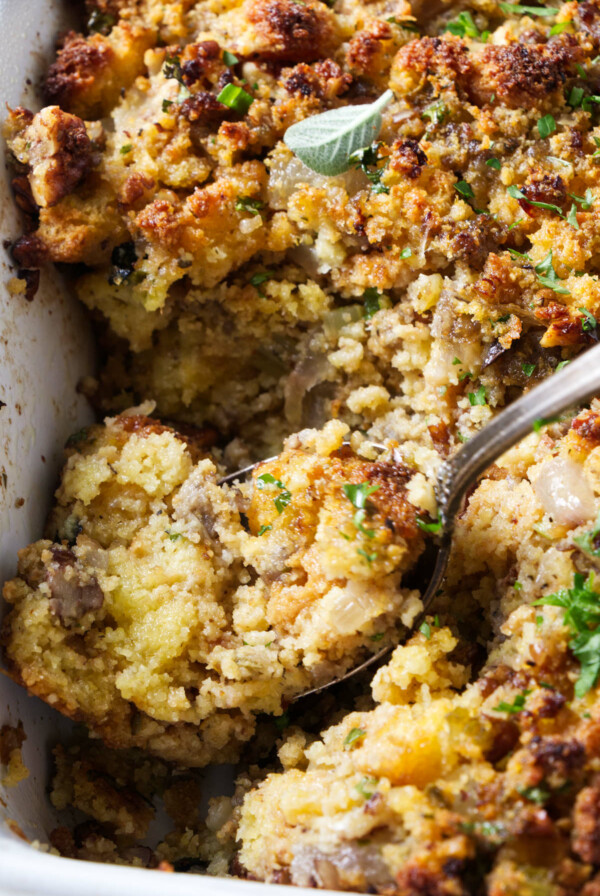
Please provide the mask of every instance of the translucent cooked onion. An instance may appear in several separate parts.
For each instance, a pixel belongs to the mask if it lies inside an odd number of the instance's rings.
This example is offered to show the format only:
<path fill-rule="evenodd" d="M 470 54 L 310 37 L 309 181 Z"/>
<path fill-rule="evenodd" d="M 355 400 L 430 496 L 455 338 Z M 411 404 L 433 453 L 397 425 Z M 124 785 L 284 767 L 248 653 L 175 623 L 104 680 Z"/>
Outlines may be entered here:
<path fill-rule="evenodd" d="M 332 368 L 324 354 L 310 352 L 301 358 L 287 379 L 284 389 L 284 395 L 285 403 L 284 408 L 286 418 L 290 424 L 297 426 L 302 422 L 303 401 L 307 393 L 319 383 L 326 379 Z"/>
<path fill-rule="evenodd" d="M 328 177 L 318 174 L 310 169 L 296 157 L 283 152 L 272 157 L 269 179 L 269 205 L 276 209 L 285 209 L 289 198 L 301 184 L 324 189 L 330 193 L 334 189 L 343 189 L 350 196 L 369 187 L 369 182 L 364 173 L 359 169 L 353 168 L 343 174 L 333 177 Z"/>
<path fill-rule="evenodd" d="M 383 888 L 392 884 L 390 873 L 377 848 L 366 844 L 360 845 L 351 842 L 337 848 L 333 853 L 327 853 L 315 846 L 307 845 L 296 850 L 290 869 L 293 885 L 306 887 L 315 886 L 335 891 L 348 890 L 347 880 L 356 879 L 357 872 L 362 873 L 366 887 Z"/>
<path fill-rule="evenodd" d="M 544 465 L 540 474 L 533 484 L 535 494 L 547 513 L 559 524 L 572 527 L 584 523 L 594 515 L 594 495 L 580 465 L 567 458 L 555 458 Z"/>

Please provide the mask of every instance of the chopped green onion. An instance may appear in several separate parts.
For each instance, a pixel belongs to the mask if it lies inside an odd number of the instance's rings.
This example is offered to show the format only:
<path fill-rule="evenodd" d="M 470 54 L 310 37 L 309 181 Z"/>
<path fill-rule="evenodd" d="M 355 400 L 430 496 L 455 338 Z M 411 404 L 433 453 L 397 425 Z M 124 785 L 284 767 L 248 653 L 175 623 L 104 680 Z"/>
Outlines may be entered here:
<path fill-rule="evenodd" d="M 217 97 L 217 101 L 237 112 L 243 116 L 247 111 L 255 99 L 242 88 L 233 84 L 227 84 L 220 92 Z"/>

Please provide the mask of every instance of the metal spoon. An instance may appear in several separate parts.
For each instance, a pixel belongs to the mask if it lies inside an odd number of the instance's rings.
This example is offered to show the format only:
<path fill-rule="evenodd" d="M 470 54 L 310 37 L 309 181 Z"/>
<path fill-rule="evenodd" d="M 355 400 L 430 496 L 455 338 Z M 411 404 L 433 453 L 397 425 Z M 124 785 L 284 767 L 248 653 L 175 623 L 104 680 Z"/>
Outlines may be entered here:
<path fill-rule="evenodd" d="M 600 393 L 600 344 L 597 344 L 560 371 L 545 380 L 508 406 L 443 464 L 439 471 L 436 490 L 439 518 L 443 526 L 435 539 L 437 551 L 428 585 L 422 597 L 424 613 L 441 586 L 448 563 L 455 521 L 468 491 L 486 469 L 506 451 L 531 432 L 537 421 L 542 425 L 556 421 L 558 415 L 570 408 L 584 403 Z M 295 699 L 317 693 L 337 683 L 345 681 L 386 656 L 394 647 L 388 645 L 339 678 L 299 695 Z M 227 483 L 243 478 L 252 472 L 258 463 L 226 476 L 220 483 Z"/>

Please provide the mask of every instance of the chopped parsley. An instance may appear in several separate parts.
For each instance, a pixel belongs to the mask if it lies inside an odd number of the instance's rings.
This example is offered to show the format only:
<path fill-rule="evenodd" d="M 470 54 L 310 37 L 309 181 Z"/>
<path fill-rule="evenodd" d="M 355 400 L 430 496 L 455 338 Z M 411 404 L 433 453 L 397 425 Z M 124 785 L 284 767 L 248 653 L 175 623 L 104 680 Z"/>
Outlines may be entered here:
<path fill-rule="evenodd" d="M 419 632 L 425 636 L 426 640 L 430 640 L 432 632 L 431 625 L 425 621 L 424 621 L 419 628 Z"/>
<path fill-rule="evenodd" d="M 268 531 L 272 530 L 272 525 L 262 525 L 258 531 L 257 536 L 259 537 L 263 535 Z"/>
<path fill-rule="evenodd" d="M 480 32 L 475 23 L 470 12 L 466 11 L 460 13 L 457 18 L 448 22 L 446 30 L 452 34 L 462 38 L 467 37 L 475 39 L 485 43 L 489 37 L 489 31 Z"/>
<path fill-rule="evenodd" d="M 277 479 L 269 473 L 262 473 L 257 478 L 257 485 L 258 489 L 262 490 L 268 485 L 273 485 L 280 489 L 280 493 L 274 499 L 274 503 L 279 515 L 288 506 L 292 499 L 292 495 L 283 482 Z"/>
<path fill-rule="evenodd" d="M 376 790 L 378 782 L 378 779 L 370 776 L 365 776 L 354 786 L 358 793 L 366 799 L 370 798 Z"/>
<path fill-rule="evenodd" d="M 416 521 L 419 528 L 423 531 L 432 534 L 437 534 L 441 531 L 442 527 L 442 521 L 438 519 L 432 522 L 428 522 L 424 520 L 419 517 L 417 517 Z"/>
<path fill-rule="evenodd" d="M 223 62 L 226 66 L 230 67 L 234 66 L 240 62 L 237 56 L 229 51 L 225 50 L 223 53 Z"/>
<path fill-rule="evenodd" d="M 594 557 L 600 557 L 600 539 L 597 537 L 600 536 L 600 512 L 594 525 L 590 530 L 580 535 L 573 538 L 574 543 L 583 551 L 587 554 Z"/>
<path fill-rule="evenodd" d="M 470 199 L 474 198 L 474 192 L 470 184 L 465 181 L 466 180 L 462 180 L 455 184 L 455 188 L 458 193 L 465 199 Z"/>
<path fill-rule="evenodd" d="M 542 261 L 536 265 L 534 269 L 539 283 L 544 287 L 549 288 L 559 294 L 568 295 L 570 294 L 568 289 L 561 285 L 561 281 L 558 277 L 554 269 L 552 261 L 552 250 L 550 249 Z"/>
<path fill-rule="evenodd" d="M 93 9 L 87 22 L 87 28 L 89 33 L 100 33 L 106 36 L 109 34 L 116 22 L 115 16 L 109 13 L 104 13 L 97 9 Z"/>
<path fill-rule="evenodd" d="M 357 548 L 357 554 L 364 558 L 370 566 L 375 560 L 376 560 L 378 556 L 376 552 L 368 552 L 362 548 Z"/>
<path fill-rule="evenodd" d="M 517 200 L 538 208 L 551 211 L 557 214 L 564 219 L 565 217 L 560 207 L 554 204 L 529 199 L 523 191 L 514 185 L 510 185 L 507 189 L 508 194 L 513 198 Z"/>
<path fill-rule="evenodd" d="M 535 371 L 536 365 L 535 363 L 525 363 L 522 365 L 522 369 L 526 376 L 530 377 L 533 373 Z"/>
<path fill-rule="evenodd" d="M 374 642 L 378 642 L 382 640 L 384 638 L 385 634 L 384 632 L 378 632 L 371 636 L 370 635 L 370 640 Z"/>
<path fill-rule="evenodd" d="M 383 165 L 379 165 L 379 143 L 373 142 L 370 146 L 357 150 L 350 155 L 349 160 L 352 166 L 361 169 L 371 183 L 372 191 L 377 194 L 385 194 L 389 193 L 389 187 L 382 183 L 381 179 L 387 167 L 388 162 L 385 160 Z"/>
<path fill-rule="evenodd" d="M 449 111 L 443 100 L 438 100 L 425 108 L 422 114 L 422 118 L 428 118 L 434 126 L 436 126 L 442 123 L 448 115 Z"/>
<path fill-rule="evenodd" d="M 556 131 L 556 122 L 554 118 L 551 114 L 547 114 L 538 120 L 537 127 L 541 138 L 546 138 Z"/>
<path fill-rule="evenodd" d="M 410 247 L 406 247 L 401 251 L 400 256 L 401 259 L 406 259 L 412 256 L 412 250 Z"/>
<path fill-rule="evenodd" d="M 499 159 L 494 157 L 487 160 L 485 164 L 486 166 L 498 171 L 501 170 L 501 163 Z"/>
<path fill-rule="evenodd" d="M 125 155 L 131 152 L 133 147 L 131 143 L 127 144 L 124 144 L 120 149 L 120 154 Z"/>
<path fill-rule="evenodd" d="M 588 332 L 596 328 L 597 324 L 597 321 L 594 315 L 588 310 L 584 307 L 579 307 L 578 309 L 582 315 L 582 329 L 584 332 Z"/>
<path fill-rule="evenodd" d="M 265 271 L 256 273 L 250 278 L 249 282 L 257 291 L 259 295 L 263 298 L 265 298 L 265 293 L 260 289 L 261 285 L 271 279 L 274 275 L 274 271 L 270 270 Z"/>
<path fill-rule="evenodd" d="M 347 750 L 355 743 L 366 735 L 366 730 L 356 727 L 351 729 L 345 738 L 343 742 L 344 749 Z"/>
<path fill-rule="evenodd" d="M 471 406 L 483 406 L 487 404 L 486 390 L 484 385 L 480 385 L 480 387 L 474 392 L 469 392 L 468 396 Z"/>
<path fill-rule="evenodd" d="M 244 211 L 249 213 L 254 216 L 259 215 L 261 210 L 264 206 L 264 203 L 260 200 L 245 196 L 238 196 L 235 203 L 235 210 L 240 212 Z"/>
<path fill-rule="evenodd" d="M 363 298 L 364 308 L 363 315 L 366 320 L 370 320 L 380 309 L 380 299 L 382 295 L 375 287 L 368 287 L 363 294 Z"/>
<path fill-rule="evenodd" d="M 173 532 L 172 530 L 167 529 L 165 532 L 170 540 L 174 542 L 178 540 L 183 537 L 181 533 Z"/>
<path fill-rule="evenodd" d="M 529 801 L 540 805 L 544 805 L 550 797 L 550 793 L 548 789 L 542 785 L 534 786 L 523 788 L 517 788 L 519 794 Z"/>
<path fill-rule="evenodd" d="M 558 422 L 560 419 L 559 415 L 545 418 L 542 417 L 535 420 L 532 427 L 534 433 L 538 433 L 541 429 L 550 424 Z"/>
<path fill-rule="evenodd" d="M 564 622 L 570 630 L 571 636 L 569 647 L 580 663 L 580 674 L 575 686 L 575 695 L 580 699 L 597 683 L 600 671 L 600 594 L 593 590 L 594 576 L 591 572 L 586 580 L 581 573 L 575 573 L 573 583 L 573 587 L 569 589 L 564 588 L 535 602 L 535 605 L 546 605 L 562 607 L 565 611 Z"/>
<path fill-rule="evenodd" d="M 371 540 L 374 536 L 374 530 L 364 528 L 364 521 L 366 517 L 368 509 L 368 497 L 381 487 L 380 483 L 371 487 L 366 481 L 359 484 L 345 484 L 342 486 L 344 493 L 356 510 L 353 516 L 353 523 L 357 530 Z M 363 556 L 370 562 L 374 559 L 376 559 L 376 555 L 369 555 L 359 550 L 359 553 Z"/>
<path fill-rule="evenodd" d="M 567 366 L 570 362 L 569 360 L 564 360 L 560 362 L 559 362 L 556 367 L 554 372 L 557 373 L 559 372 Z"/>
<path fill-rule="evenodd" d="M 220 92 L 217 97 L 217 101 L 237 112 L 241 115 L 246 114 L 254 100 L 255 99 L 241 87 L 231 84 L 227 84 Z"/>
<path fill-rule="evenodd" d="M 524 690 L 521 694 L 517 695 L 512 703 L 509 703 L 502 701 L 496 706 L 493 709 L 498 712 L 504 712 L 511 715 L 517 714 L 523 711 L 528 694 L 532 692 L 529 690 Z"/>
<path fill-rule="evenodd" d="M 549 35 L 552 37 L 562 33 L 574 24 L 571 20 L 565 22 L 557 23 L 550 29 Z"/>

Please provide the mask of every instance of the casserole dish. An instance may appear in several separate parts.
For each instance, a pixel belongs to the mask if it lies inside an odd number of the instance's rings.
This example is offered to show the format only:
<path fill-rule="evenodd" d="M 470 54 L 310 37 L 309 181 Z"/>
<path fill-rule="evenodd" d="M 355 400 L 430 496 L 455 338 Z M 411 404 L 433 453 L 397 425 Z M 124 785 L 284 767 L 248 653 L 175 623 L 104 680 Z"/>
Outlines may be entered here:
<path fill-rule="evenodd" d="M 14 574 L 16 551 L 41 531 L 61 461 L 62 447 L 70 433 L 93 419 L 86 400 L 76 393 L 77 380 L 94 369 L 94 350 L 85 315 L 55 270 L 43 273 L 40 287 L 32 303 L 14 292 L 15 270 L 7 250 L 2 250 L 2 294 L 0 300 L 0 431 L 2 438 L 0 502 L 2 521 L 0 528 L 0 574 L 3 581 Z M 148 893 L 203 893 L 278 892 L 284 888 L 232 881 L 179 874 L 147 874 L 143 869 L 123 868 L 67 860 L 36 850 L 28 841 L 47 842 L 48 833 L 56 824 L 56 815 L 47 797 L 49 748 L 73 730 L 73 724 L 36 698 L 31 698 L 4 674 L 0 676 L 0 725 L 16 726 L 21 720 L 26 737 L 22 753 L 29 775 L 17 787 L 0 786 L 0 893 L 5 894 L 106 894 L 141 888 Z M 39 108 L 34 86 L 52 53 L 57 33 L 66 27 L 65 5 L 46 0 L 31 0 L 26 4 L 5 0 L 0 3 L 0 20 L 7 39 L 0 63 L 0 92 L 5 102 Z M 4 164 L 0 186 L 2 201 L 1 229 L 3 240 L 14 239 L 20 225 L 10 188 L 10 177 Z"/>

